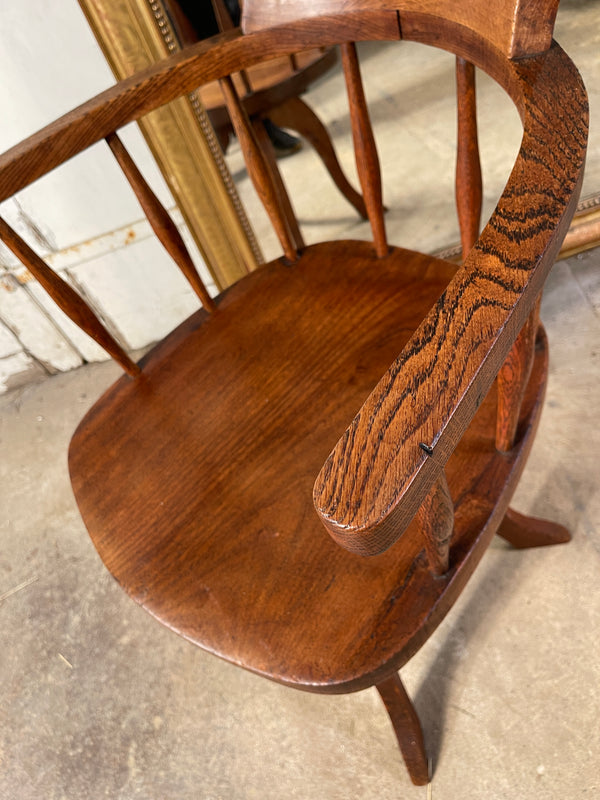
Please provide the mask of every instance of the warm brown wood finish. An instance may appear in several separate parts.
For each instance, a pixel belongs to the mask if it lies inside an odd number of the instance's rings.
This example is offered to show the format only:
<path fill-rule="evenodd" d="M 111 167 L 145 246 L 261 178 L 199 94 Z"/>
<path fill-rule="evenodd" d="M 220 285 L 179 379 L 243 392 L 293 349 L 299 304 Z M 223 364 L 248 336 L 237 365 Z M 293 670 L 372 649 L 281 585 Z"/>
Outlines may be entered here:
<path fill-rule="evenodd" d="M 166 210 L 152 191 L 116 133 L 112 133 L 106 137 L 106 141 L 135 193 L 146 216 L 157 237 L 179 267 L 205 308 L 210 311 L 214 309 L 214 302 L 210 296 L 195 267 L 183 240 L 177 228 Z"/>
<path fill-rule="evenodd" d="M 350 114 L 357 168 L 367 211 L 373 234 L 375 250 L 379 257 L 386 256 L 388 249 L 383 212 L 381 176 L 377 152 L 360 73 L 358 59 L 354 43 L 344 43 L 341 47 L 343 65 L 350 106 Z"/>
<path fill-rule="evenodd" d="M 555 3 L 499 3 L 498 19 L 475 2 L 400 3 L 402 35 L 444 47 L 491 74 L 513 98 L 525 126 L 522 146 L 504 194 L 462 266 L 387 245 L 382 229 L 379 178 L 353 40 L 399 38 L 398 15 L 384 2 L 339 2 L 325 21 L 311 12 L 335 7 L 327 0 L 299 5 L 290 0 L 279 8 L 293 16 L 302 5 L 309 19 L 250 35 L 223 34 L 109 90 L 0 157 L 0 200 L 105 136 L 160 229 L 164 225 L 145 186 L 112 135 L 120 126 L 202 83 L 221 79 L 254 178 L 283 243 L 285 256 L 248 275 L 217 298 L 215 313 L 200 309 L 142 359 L 139 378 L 121 377 L 91 409 L 72 438 L 69 462 L 76 499 L 98 552 L 122 587 L 161 622 L 209 652 L 283 684 L 326 694 L 377 687 L 387 708 L 414 783 L 427 782 L 427 762 L 418 719 L 396 673 L 421 646 L 449 612 L 496 532 L 517 548 L 567 541 L 563 527 L 517 514 L 508 507 L 530 449 L 541 412 L 548 365 L 547 341 L 535 313 L 543 283 L 573 214 L 582 177 L 587 130 L 586 96 L 575 68 L 557 44 L 538 56 L 511 62 L 515 42 L 541 42 Z M 376 243 L 344 241 L 302 247 L 262 149 L 263 131 L 249 121 L 229 76 L 257 62 L 337 41 L 343 46 L 357 151 Z M 0 230 L 44 285 L 60 296 L 59 280 L 3 224 Z M 512 45 L 498 49 L 507 9 L 513 9 Z M 469 189 L 466 215 L 469 247 L 474 234 L 473 192 Z M 256 23 L 257 5 L 246 0 L 246 9 Z M 534 8 L 539 14 L 533 22 L 521 17 Z M 266 12 L 280 6 L 265 1 Z"/>
<path fill-rule="evenodd" d="M 373 392 L 327 462 L 315 486 L 315 503 L 328 529 L 338 543 L 362 553 L 379 553 L 399 538 L 432 485 L 438 469 L 446 462 L 487 392 L 535 302 L 575 210 L 582 174 L 584 140 L 556 100 L 555 87 L 565 81 L 570 84 L 575 118 L 585 119 L 587 110 L 578 77 L 555 44 L 546 55 L 510 65 L 509 74 L 513 97 L 523 116 L 525 130 L 521 151 L 504 193 L 485 230 L 438 304 L 432 309 L 405 350 Z M 556 200 L 566 192 L 570 196 L 565 206 Z M 428 456 L 419 445 L 424 442 L 433 452 Z M 553 152 L 553 168 L 544 167 Z"/>
<path fill-rule="evenodd" d="M 270 111 L 270 119 L 277 125 L 284 128 L 290 128 L 298 133 L 311 144 L 322 160 L 336 185 L 340 191 L 363 218 L 367 218 L 367 211 L 363 197 L 354 189 L 347 179 L 341 168 L 328 133 L 325 127 L 309 106 L 299 97 L 293 97 Z"/>
<path fill-rule="evenodd" d="M 445 475 L 442 473 L 435 483 L 419 509 L 417 516 L 423 535 L 425 548 L 432 573 L 437 576 L 441 576 L 447 573 L 449 565 L 449 548 L 454 526 L 454 506 Z"/>
<path fill-rule="evenodd" d="M 240 100 L 231 77 L 227 76 L 221 80 L 221 86 L 230 117 L 244 155 L 250 177 L 261 201 L 267 210 L 286 257 L 291 261 L 295 261 L 297 257 L 297 248 L 294 233 L 290 228 L 289 217 L 281 205 L 283 193 L 276 182 L 277 171 L 273 173 L 272 164 L 268 160 L 256 137 L 256 133 Z"/>
<path fill-rule="evenodd" d="M 300 21 L 308 17 L 321 19 L 324 25 L 331 24 L 331 20 L 342 13 L 365 12 L 374 14 L 389 13 L 398 14 L 401 30 L 410 29 L 414 26 L 434 28 L 445 20 L 483 36 L 502 53 L 510 57 L 518 57 L 544 52 L 550 45 L 559 0 L 495 0 L 492 8 L 488 0 L 470 0 L 464 3 L 453 0 L 344 0 L 343 4 L 338 0 L 312 0 L 308 3 L 303 0 L 243 0 L 243 27 L 246 32 L 250 32 Z"/>
<path fill-rule="evenodd" d="M 498 410 L 496 426 L 496 445 L 499 451 L 506 452 L 512 448 L 516 438 L 522 400 L 529 378 L 533 362 L 536 337 L 540 323 L 539 314 L 541 299 L 540 295 L 534 308 L 525 322 L 506 359 L 498 374 Z"/>
<path fill-rule="evenodd" d="M 288 193 L 277 165 L 275 151 L 262 119 L 256 117 L 252 122 L 255 139 L 260 151 L 263 155 L 274 188 L 277 195 L 279 211 L 284 218 L 295 248 L 296 252 L 303 249 L 304 243 L 298 222 Z M 246 163 L 251 164 L 248 158 Z"/>
<path fill-rule="evenodd" d="M 463 58 L 457 57 L 456 63 L 458 120 L 457 131 L 456 193 L 456 203 L 461 235 L 462 255 L 464 260 L 479 236 L 482 204 L 482 181 L 478 142 L 476 107 L 475 67 Z"/>
<path fill-rule="evenodd" d="M 426 785 L 430 779 L 427 756 L 420 722 L 412 704 L 399 677 L 396 673 L 389 679 L 376 687 L 392 721 L 399 745 L 412 781 L 416 785 Z"/>
<path fill-rule="evenodd" d="M 339 190 L 364 218 L 366 214 L 362 198 L 349 183 L 342 170 L 327 130 L 315 113 L 300 97 L 314 82 L 320 79 L 337 64 L 338 58 L 336 49 L 323 50 L 319 49 L 294 53 L 264 64 L 258 64 L 249 71 L 243 70 L 232 76 L 236 89 L 248 115 L 254 123 L 256 117 L 269 119 L 275 124 L 292 129 L 306 139 L 315 149 Z M 231 123 L 218 82 L 201 87 L 200 96 L 223 149 L 227 148 L 231 131 Z M 198 41 L 197 35 L 176 0 L 167 0 L 166 4 L 176 23 L 177 32 L 182 44 L 189 45 Z M 235 26 L 223 0 L 212 0 L 212 5 L 220 31 L 231 31 Z M 289 198 L 282 196 L 283 201 L 286 205 L 290 204 Z M 282 186 L 280 177 L 277 182 Z"/>
<path fill-rule="evenodd" d="M 499 527 L 497 533 L 514 547 L 520 549 L 570 542 L 571 536 L 568 530 L 563 525 L 546 520 L 538 519 L 520 514 L 513 509 L 509 509 Z"/>
<path fill-rule="evenodd" d="M 0 239 L 21 261 L 64 313 L 113 357 L 130 376 L 138 375 L 140 370 L 119 344 L 106 329 L 95 314 L 72 287 L 54 272 L 12 228 L 0 217 Z"/>

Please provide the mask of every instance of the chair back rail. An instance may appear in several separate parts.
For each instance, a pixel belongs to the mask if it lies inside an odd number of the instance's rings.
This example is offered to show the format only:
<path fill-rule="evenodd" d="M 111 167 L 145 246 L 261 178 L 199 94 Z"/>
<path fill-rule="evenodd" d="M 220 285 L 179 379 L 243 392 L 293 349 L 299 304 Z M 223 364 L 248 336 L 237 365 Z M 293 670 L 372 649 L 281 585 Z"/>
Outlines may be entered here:
<path fill-rule="evenodd" d="M 467 3 L 454 0 L 347 0 L 342 4 L 337 0 L 313 0 L 309 3 L 286 0 L 245 0 L 243 7 L 242 28 L 246 33 L 281 25 L 286 25 L 308 18 L 336 17 L 342 7 L 344 13 L 355 11 L 391 12 L 398 14 L 400 28 L 407 33 L 418 27 L 431 25 L 431 19 L 448 20 L 451 24 L 468 29 L 487 39 L 502 53 L 511 58 L 537 54 L 546 51 L 550 45 L 559 0 L 496 0 L 491 14 L 489 0 L 471 0 Z"/>

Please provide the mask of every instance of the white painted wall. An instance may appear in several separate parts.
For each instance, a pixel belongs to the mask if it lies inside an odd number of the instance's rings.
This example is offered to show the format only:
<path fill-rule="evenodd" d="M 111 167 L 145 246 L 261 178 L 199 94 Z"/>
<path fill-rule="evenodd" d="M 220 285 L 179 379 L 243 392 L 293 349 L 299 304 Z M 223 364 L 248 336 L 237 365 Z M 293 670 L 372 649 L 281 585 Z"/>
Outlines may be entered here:
<path fill-rule="evenodd" d="M 199 305 L 182 277 L 154 238 L 136 200 L 106 145 L 100 143 L 0 206 L 0 214 L 67 279 L 79 288 L 112 330 L 128 348 L 141 347 L 160 338 Z M 0 153 L 57 117 L 113 84 L 114 79 L 76 0 L 57 0 L 51 4 L 38 0 L 22 0 L 18 3 L 2 2 L 3 37 L 0 46 L 0 105 L 4 114 L 0 130 Z M 71 369 L 84 361 L 104 359 L 105 353 L 72 325 L 5 248 L 0 245 L 0 392 L 41 374 Z M 168 208 L 173 208 L 173 200 L 136 126 L 131 126 L 122 133 L 125 143 L 157 195 Z M 186 232 L 182 230 L 192 255 L 208 284 L 210 279 L 198 253 Z M 181 219 L 176 210 L 173 215 L 181 228 Z"/>

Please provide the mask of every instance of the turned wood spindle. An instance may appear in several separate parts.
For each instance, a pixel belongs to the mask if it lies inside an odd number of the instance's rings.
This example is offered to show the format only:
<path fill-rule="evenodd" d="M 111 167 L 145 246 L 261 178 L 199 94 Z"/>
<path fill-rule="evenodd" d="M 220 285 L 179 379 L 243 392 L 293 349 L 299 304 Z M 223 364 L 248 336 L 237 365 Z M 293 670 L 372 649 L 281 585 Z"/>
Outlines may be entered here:
<path fill-rule="evenodd" d="M 196 269 L 185 244 L 177 228 L 167 211 L 150 188 L 117 134 L 113 132 L 106 137 L 106 141 L 130 184 L 154 232 L 161 243 L 176 263 L 207 311 L 213 311 L 216 307 Z"/>
<path fill-rule="evenodd" d="M 496 427 L 496 449 L 501 452 L 509 452 L 514 447 L 522 402 L 530 375 L 534 360 L 536 335 L 540 324 L 539 315 L 541 300 L 540 295 L 534 308 L 525 322 L 509 353 L 508 357 L 499 372 L 497 379 L 497 393 L 498 397 Z"/>
<path fill-rule="evenodd" d="M 216 21 L 220 32 L 224 32 L 235 29 L 235 24 L 227 7 L 223 0 L 211 0 L 211 2 Z M 243 83 L 245 91 L 250 94 L 253 91 L 249 77 L 245 69 L 238 72 Z"/>
<path fill-rule="evenodd" d="M 456 63 L 457 101 L 457 150 L 455 191 L 457 211 L 461 236 L 462 256 L 464 261 L 479 235 L 482 204 L 482 180 L 478 142 L 476 107 L 475 72 L 474 65 L 457 56 Z"/>
<path fill-rule="evenodd" d="M 443 470 L 434 485 L 417 512 L 418 520 L 424 535 L 425 547 L 431 571 L 435 576 L 443 576 L 449 569 L 449 547 L 454 525 L 454 507 L 445 475 Z"/>
<path fill-rule="evenodd" d="M 286 258 L 291 262 L 296 262 L 298 255 L 293 236 L 289 228 L 289 223 L 281 208 L 281 200 L 266 157 L 258 143 L 252 126 L 235 88 L 231 76 L 219 80 L 231 121 L 241 146 L 249 173 L 259 197 L 269 216 L 284 251 Z"/>
<path fill-rule="evenodd" d="M 262 119 L 257 118 L 252 120 L 253 129 L 259 146 L 265 157 L 279 200 L 279 206 L 286 219 L 287 225 L 294 242 L 296 250 L 301 251 L 304 247 L 304 242 L 288 192 L 284 184 L 278 167 L 276 163 L 276 157 L 273 145 L 270 139 Z"/>
<path fill-rule="evenodd" d="M 4 220 L 0 217 L 0 238 L 26 267 L 63 312 L 117 361 L 128 374 L 134 376 L 140 374 L 140 368 L 127 354 L 106 329 L 90 308 L 74 289 L 54 272 Z"/>
<path fill-rule="evenodd" d="M 389 252 L 386 236 L 382 198 L 382 187 L 379 161 L 362 82 L 355 43 L 343 43 L 341 47 L 342 62 L 349 100 L 351 124 L 359 179 L 372 230 L 376 254 L 381 258 Z"/>

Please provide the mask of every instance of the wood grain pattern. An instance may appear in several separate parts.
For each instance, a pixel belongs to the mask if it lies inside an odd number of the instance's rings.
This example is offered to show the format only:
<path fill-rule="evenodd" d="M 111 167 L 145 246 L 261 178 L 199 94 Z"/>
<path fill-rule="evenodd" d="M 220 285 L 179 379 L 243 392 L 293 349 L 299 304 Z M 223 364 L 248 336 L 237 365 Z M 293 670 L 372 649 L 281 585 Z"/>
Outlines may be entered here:
<path fill-rule="evenodd" d="M 112 133 L 106 137 L 106 141 L 130 184 L 155 234 L 182 272 L 205 308 L 209 311 L 214 310 L 214 303 L 196 269 L 183 240 L 176 226 L 169 215 L 147 183 L 116 133 Z"/>
<path fill-rule="evenodd" d="M 139 375 L 140 370 L 121 346 L 106 329 L 94 313 L 74 289 L 51 269 L 33 250 L 4 220 L 0 217 L 0 238 L 4 243 L 21 261 L 64 313 L 113 357 L 130 376 Z"/>
<path fill-rule="evenodd" d="M 442 472 L 418 510 L 417 517 L 423 536 L 430 569 L 435 576 L 441 576 L 447 573 L 449 566 L 449 549 L 454 527 L 454 506 L 446 478 L 444 473 Z"/>
<path fill-rule="evenodd" d="M 396 674 L 376 687 L 391 719 L 401 752 L 403 756 L 412 781 L 416 786 L 426 785 L 429 781 L 428 763 L 420 721 L 398 674 Z"/>
<path fill-rule="evenodd" d="M 506 58 L 518 37 L 530 47 L 529 29 L 544 30 L 556 3 L 501 2 L 498 15 L 476 18 L 481 3 L 400 3 L 401 17 L 385 3 L 347 1 L 331 14 L 247 35 L 223 34 L 109 90 L 0 157 L 0 199 L 105 136 L 160 227 L 165 224 L 112 131 L 203 81 L 221 80 L 254 178 L 279 230 L 286 255 L 247 276 L 217 298 L 216 314 L 200 309 L 145 356 L 139 379 L 120 378 L 90 410 L 71 439 L 69 463 L 75 496 L 100 557 L 127 593 L 165 625 L 211 653 L 283 684 L 321 693 L 354 691 L 376 685 L 387 708 L 414 782 L 428 779 L 421 728 L 396 672 L 430 636 L 454 604 L 496 532 L 518 548 L 567 540 L 565 528 L 517 514 L 508 507 L 533 441 L 541 411 L 548 367 L 547 340 L 535 323 L 535 304 L 573 213 L 582 177 L 587 130 L 586 96 L 575 68 L 559 47 L 517 63 Z M 382 228 L 379 178 L 353 40 L 399 38 L 399 23 L 405 37 L 445 47 L 491 74 L 510 93 L 524 124 L 523 144 L 506 188 L 488 224 L 461 267 L 387 245 Z M 327 46 L 337 40 L 342 44 L 352 106 L 353 126 L 376 244 L 341 240 L 303 248 L 261 146 L 228 75 L 306 47 Z M 517 339 L 518 365 L 495 381 Z M 507 45 L 504 11 L 523 24 Z M 32 265 L 56 294 L 63 289 L 32 256 Z M 469 188 L 468 245 L 472 244 L 476 203 Z M 533 346 L 521 347 L 517 334 L 527 324 Z M 464 93 L 472 124 L 473 113 L 468 68 Z M 305 12 L 334 9 L 329 0 L 317 0 Z M 0 228 L 27 259 L 28 253 L 10 231 Z M 497 447 L 498 406 L 502 423 L 503 453 Z M 312 485 L 318 515 L 310 504 Z M 538 17 L 522 21 L 533 8 Z M 266 13 L 278 6 L 266 0 Z"/>
<path fill-rule="evenodd" d="M 378 22 L 362 24 L 359 15 L 350 16 L 339 23 L 334 30 L 322 31 L 318 25 L 312 24 L 280 31 L 275 37 L 267 33 L 243 37 L 238 30 L 226 33 L 188 48 L 126 79 L 78 107 L 26 139 L 0 156 L 0 203 L 40 177 L 120 128 L 184 94 L 194 92 L 200 85 L 226 77 L 240 69 L 250 67 L 260 62 L 313 46 L 331 46 L 340 40 L 386 39 L 388 28 Z"/>
<path fill-rule="evenodd" d="M 376 253 L 381 258 L 387 254 L 388 248 L 383 211 L 381 175 L 376 146 L 361 78 L 355 43 L 345 43 L 341 45 L 342 61 L 350 106 L 350 116 L 358 174 L 373 235 L 373 239 Z"/>
<path fill-rule="evenodd" d="M 464 3 L 453 0 L 345 0 L 342 6 L 338 0 L 311 0 L 310 4 L 302 0 L 245 0 L 243 9 L 242 26 L 246 33 L 300 21 L 310 17 L 321 19 L 324 25 L 331 24 L 331 19 L 340 14 L 351 12 L 381 13 L 387 11 L 399 14 L 401 27 L 411 24 L 414 15 L 431 17 L 430 25 L 435 25 L 435 20 L 449 20 L 454 24 L 469 29 L 486 38 L 501 52 L 510 57 L 520 57 L 544 52 L 550 45 L 559 0 L 496 0 L 491 14 L 488 0 L 470 0 Z"/>
<path fill-rule="evenodd" d="M 540 394 L 547 368 L 546 348 L 539 349 L 523 408 L 524 432 L 508 457 L 496 452 L 494 436 L 496 398 L 491 392 L 445 469 L 456 507 L 450 571 L 441 579 L 431 575 L 417 520 L 398 544 L 382 555 L 365 559 L 337 546 L 324 531 L 308 500 L 314 478 L 330 449 L 374 383 L 454 275 L 453 265 L 399 249 L 378 260 L 368 242 L 339 242 L 308 247 L 292 267 L 275 261 L 239 282 L 220 298 L 216 315 L 199 311 L 144 359 L 141 381 L 118 381 L 83 420 L 71 442 L 69 462 L 75 496 L 97 550 L 122 587 L 161 621 L 198 645 L 237 664 L 284 683 L 326 693 L 358 690 L 391 677 L 443 619 L 492 538 L 524 463 L 541 409 Z"/>
<path fill-rule="evenodd" d="M 462 255 L 464 261 L 479 236 L 482 204 L 482 180 L 478 141 L 476 102 L 475 69 L 472 64 L 459 57 L 456 61 L 457 101 L 457 148 L 456 171 L 456 204 L 461 235 Z"/>
<path fill-rule="evenodd" d="M 528 382 L 533 361 L 536 337 L 540 323 L 539 314 L 542 296 L 538 296 L 535 306 L 524 324 L 511 349 L 506 360 L 498 374 L 498 408 L 496 428 L 496 446 L 500 452 L 507 452 L 513 447 L 517 433 L 522 399 Z"/>
<path fill-rule="evenodd" d="M 506 188 L 493 216 L 461 269 L 396 362 L 375 389 L 330 456 L 315 485 L 315 505 L 332 537 L 340 544 L 362 553 L 379 553 L 399 538 L 435 480 L 436 470 L 443 466 L 464 432 L 481 401 L 485 397 L 519 330 L 532 308 L 574 212 L 581 183 L 586 140 L 587 109 L 585 93 L 577 73 L 556 44 L 546 55 L 511 65 L 513 97 L 522 114 L 525 129 L 521 150 Z M 419 446 L 422 441 L 434 450 L 428 457 Z M 563 98 L 568 96 L 571 112 L 565 113 Z M 569 87 L 558 97 L 555 86 Z"/>

